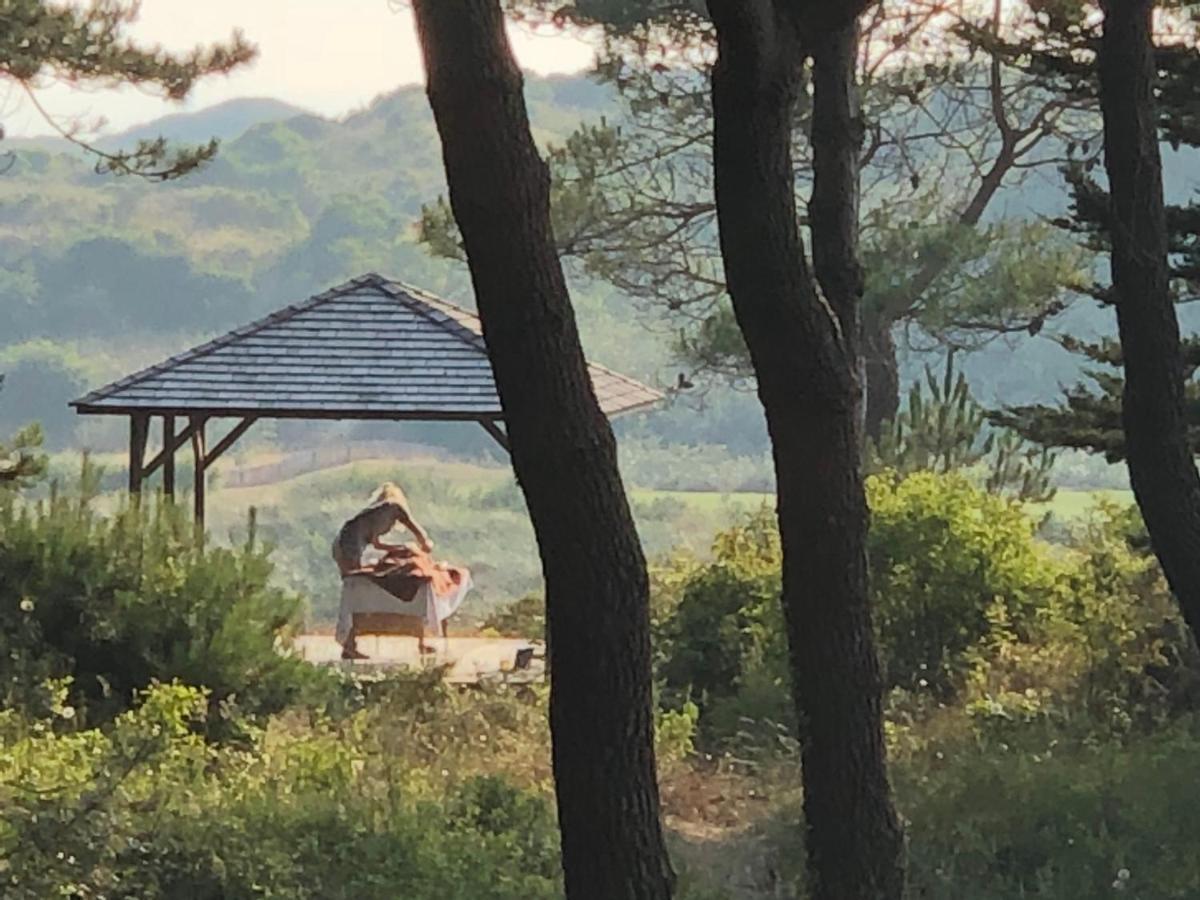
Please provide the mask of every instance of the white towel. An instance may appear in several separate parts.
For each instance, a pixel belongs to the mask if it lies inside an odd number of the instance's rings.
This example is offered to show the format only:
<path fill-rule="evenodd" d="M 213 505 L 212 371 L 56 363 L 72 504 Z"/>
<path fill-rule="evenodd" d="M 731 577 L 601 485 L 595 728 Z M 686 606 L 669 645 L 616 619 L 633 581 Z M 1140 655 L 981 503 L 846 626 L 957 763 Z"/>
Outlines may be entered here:
<path fill-rule="evenodd" d="M 440 634 L 442 622 L 457 611 L 472 586 L 469 572 L 460 568 L 463 577 L 454 590 L 441 596 L 435 595 L 431 583 L 424 583 L 411 601 L 404 601 L 385 590 L 369 575 L 350 575 L 343 578 L 340 605 L 335 635 L 338 643 L 345 643 L 351 631 L 354 615 L 362 613 L 390 613 L 423 619 L 426 627 Z"/>

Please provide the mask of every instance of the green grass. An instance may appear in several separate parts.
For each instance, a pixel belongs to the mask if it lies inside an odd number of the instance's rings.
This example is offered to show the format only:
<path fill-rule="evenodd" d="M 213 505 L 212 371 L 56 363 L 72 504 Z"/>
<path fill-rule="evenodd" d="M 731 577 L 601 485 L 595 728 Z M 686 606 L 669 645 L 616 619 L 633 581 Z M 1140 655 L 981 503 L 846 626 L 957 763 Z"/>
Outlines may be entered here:
<path fill-rule="evenodd" d="M 689 510 L 702 513 L 721 511 L 728 506 L 744 512 L 755 511 L 761 504 L 774 505 L 774 495 L 769 493 L 702 491 L 660 490 L 634 487 L 629 491 L 631 500 L 635 503 L 648 502 L 663 499 L 675 500 L 686 505 Z"/>
<path fill-rule="evenodd" d="M 1065 520 L 1077 519 L 1083 517 L 1100 501 L 1107 501 L 1122 505 L 1128 505 L 1134 502 L 1133 491 L 1118 489 L 1083 490 L 1075 489 L 1059 489 L 1049 503 L 1032 505 L 1032 509 L 1038 514 L 1051 513 L 1056 519 Z"/>

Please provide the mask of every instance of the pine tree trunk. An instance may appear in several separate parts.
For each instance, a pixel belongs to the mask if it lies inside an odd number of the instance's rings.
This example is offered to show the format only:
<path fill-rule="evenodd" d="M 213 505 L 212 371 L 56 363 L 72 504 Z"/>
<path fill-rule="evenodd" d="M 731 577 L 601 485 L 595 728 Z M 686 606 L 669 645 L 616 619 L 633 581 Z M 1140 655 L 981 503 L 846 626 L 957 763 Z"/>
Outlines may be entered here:
<path fill-rule="evenodd" d="M 647 570 L 618 470 L 613 433 L 594 396 L 550 225 L 548 172 L 531 136 L 519 72 L 508 45 L 499 0 L 417 0 L 413 3 L 425 60 L 429 98 L 441 140 L 452 208 L 460 229 L 507 428 L 514 468 L 533 521 L 545 578 L 550 657 L 553 757 L 566 892 L 570 900 L 657 900 L 670 897 L 673 879 L 662 834 L 655 770 Z"/>
<path fill-rule="evenodd" d="M 872 315 L 865 315 L 863 323 L 863 351 L 866 382 L 866 407 L 864 417 L 865 435 L 873 441 L 878 441 L 886 423 L 894 421 L 899 411 L 901 390 L 897 349 L 892 332 L 892 322 L 883 321 Z"/>
<path fill-rule="evenodd" d="M 1126 455 L 1133 489 L 1159 561 L 1193 634 L 1200 640 L 1200 480 L 1188 441 L 1184 399 L 1184 372 L 1178 323 L 1168 277 L 1167 236 L 1154 93 L 1156 74 L 1151 24 L 1154 4 L 1149 0 L 1107 0 L 1099 60 L 1106 168 L 1110 187 L 1112 274 L 1125 376 L 1122 410 Z"/>
<path fill-rule="evenodd" d="M 783 603 L 788 634 L 793 697 L 800 720 L 809 864 L 817 900 L 900 898 L 903 889 L 902 834 L 890 799 L 881 722 L 881 682 L 870 619 L 865 548 L 867 517 L 859 453 L 858 306 L 862 288 L 857 252 L 858 129 L 853 68 L 856 27 L 819 35 L 814 75 L 814 188 L 810 211 L 814 236 L 814 272 L 808 266 L 798 227 L 790 159 L 792 106 L 804 57 L 799 26 L 767 0 L 709 0 L 718 38 L 718 57 L 711 77 L 714 114 L 714 175 L 721 246 L 729 292 L 751 356 L 773 446 L 783 555 Z"/>

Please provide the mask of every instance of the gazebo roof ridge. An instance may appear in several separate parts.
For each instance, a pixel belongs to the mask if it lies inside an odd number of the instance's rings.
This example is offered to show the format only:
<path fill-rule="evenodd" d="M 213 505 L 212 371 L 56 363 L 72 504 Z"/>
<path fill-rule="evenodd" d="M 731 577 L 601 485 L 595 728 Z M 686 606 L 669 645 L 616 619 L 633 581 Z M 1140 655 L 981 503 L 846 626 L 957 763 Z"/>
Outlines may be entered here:
<path fill-rule="evenodd" d="M 374 273 L 370 273 L 357 280 L 376 288 L 388 296 L 405 304 L 443 328 L 448 324 L 459 326 L 451 332 L 469 345 L 486 352 L 486 345 L 482 336 L 482 325 L 478 315 L 410 284 Z M 463 323 L 462 318 L 470 319 L 477 327 L 473 328 Z M 437 312 L 443 317 L 443 321 L 432 316 L 430 312 Z M 421 304 L 410 304 L 408 298 L 420 300 Z"/>

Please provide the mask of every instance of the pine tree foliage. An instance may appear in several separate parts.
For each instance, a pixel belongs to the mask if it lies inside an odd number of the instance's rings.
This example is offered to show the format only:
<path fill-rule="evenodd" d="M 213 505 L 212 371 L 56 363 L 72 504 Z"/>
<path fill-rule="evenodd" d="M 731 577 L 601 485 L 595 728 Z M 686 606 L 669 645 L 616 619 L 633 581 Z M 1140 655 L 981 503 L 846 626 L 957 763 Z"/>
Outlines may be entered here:
<path fill-rule="evenodd" d="M 21 428 L 12 438 L 5 442 L 0 442 L 0 491 L 9 488 L 27 486 L 44 475 L 47 467 L 47 458 L 41 451 L 43 443 L 43 433 L 40 425 L 34 423 Z M 0 375 L 0 388 L 3 384 L 3 375 Z"/>
<path fill-rule="evenodd" d="M 1015 184 L 1031 169 L 1052 164 L 1069 142 L 1095 142 L 1096 122 L 1091 112 L 1040 90 L 1035 79 L 972 37 L 999 22 L 978 4 L 924 0 L 875 4 L 864 18 L 865 37 L 859 67 L 865 126 L 863 200 L 864 322 L 868 331 L 884 334 L 865 348 L 895 369 L 895 350 L 887 336 L 898 323 L 919 343 L 971 349 L 1001 334 L 1035 331 L 1065 307 L 1063 285 L 1080 281 L 1081 254 L 1040 222 L 985 223 L 984 213 L 1001 184 Z M 647 309 L 666 314 L 678 329 L 677 354 L 696 372 L 744 379 L 751 370 L 744 346 L 734 338 L 717 241 L 710 175 L 711 121 L 707 84 L 715 37 L 702 5 L 695 2 L 630 3 L 625 0 L 515 0 L 509 6 L 534 21 L 602 26 L 608 44 L 596 74 L 619 91 L 625 106 L 619 120 L 582 128 L 551 155 L 556 235 L 562 254 L 575 258 L 587 274 L 609 282 Z M 804 196 L 811 182 L 809 95 L 802 92 L 796 114 L 796 188 Z M 425 210 L 423 236 L 434 252 L 452 251 L 457 242 L 437 204 Z"/>
<path fill-rule="evenodd" d="M 1021 500 L 1039 503 L 1051 499 L 1055 492 L 1050 478 L 1057 455 L 1045 448 L 1031 445 L 1012 429 L 989 427 L 987 412 L 973 397 L 965 375 L 955 367 L 954 354 L 950 353 L 940 377 L 929 367 L 925 367 L 925 380 L 912 383 L 905 408 L 884 430 L 879 440 L 868 443 L 866 467 L 875 471 L 890 470 L 901 474 L 928 471 L 944 474 L 971 469 L 981 470 L 984 485 L 989 492 L 1009 495 Z"/>
<path fill-rule="evenodd" d="M 139 140 L 131 150 L 105 151 L 82 137 L 80 124 L 62 125 L 38 101 L 37 90 L 52 81 L 77 86 L 107 88 L 128 85 L 155 92 L 172 101 L 185 98 L 200 78 L 229 72 L 251 60 L 256 50 L 236 31 L 229 41 L 178 53 L 141 45 L 128 36 L 128 28 L 139 17 L 139 0 L 92 0 L 84 4 L 47 3 L 42 0 L 0 0 L 0 76 L 25 91 L 37 110 L 61 134 L 95 159 L 97 172 L 139 176 L 153 180 L 168 180 L 184 175 L 212 158 L 218 149 L 216 141 L 192 147 L 174 147 L 161 138 Z"/>
<path fill-rule="evenodd" d="M 1058 343 L 1090 362 L 1083 381 L 1065 389 L 1062 403 L 1019 405 L 991 412 L 990 420 L 1044 446 L 1074 448 L 1102 454 L 1110 463 L 1124 460 L 1124 437 L 1120 407 L 1124 386 L 1120 345 L 1114 340 L 1091 342 L 1063 335 Z M 1037 39 L 1005 48 L 1003 52 L 1030 60 L 1026 65 L 1058 90 L 1083 102 L 1093 102 L 1098 88 L 1094 76 L 1094 58 L 1099 39 L 1099 27 L 1089 15 L 1090 4 L 1045 3 L 1037 16 L 1042 29 Z M 1174 146 L 1200 147 L 1200 102 L 1196 100 L 1195 79 L 1200 76 L 1200 53 L 1197 49 L 1196 22 L 1177 8 L 1164 16 L 1157 97 L 1160 137 Z M 1068 147 L 1073 157 L 1063 170 L 1072 195 L 1070 212 L 1053 223 L 1090 251 L 1105 254 L 1110 251 L 1110 218 L 1108 190 L 1093 174 L 1096 160 L 1075 158 L 1091 152 L 1089 147 Z M 1169 271 L 1177 303 L 1200 299 L 1200 203 L 1167 205 Z M 1184 336 L 1183 342 L 1190 443 L 1200 454 L 1200 385 L 1195 376 L 1200 363 L 1200 336 Z M 1112 304 L 1108 284 L 1092 283 L 1082 287 L 1082 292 L 1104 305 Z"/>
<path fill-rule="evenodd" d="M 1110 339 L 1090 343 L 1063 335 L 1058 340 L 1064 348 L 1085 358 L 1096 365 L 1085 370 L 1086 381 L 1067 388 L 1060 405 L 1040 404 L 1018 405 L 990 412 L 989 419 L 995 425 L 1012 429 L 1028 440 L 1046 447 L 1072 448 L 1102 454 L 1109 463 L 1124 460 L 1124 436 L 1121 414 L 1121 400 L 1125 383 L 1120 373 L 1121 359 L 1119 343 Z M 1193 336 L 1183 340 L 1190 442 L 1200 456 L 1200 382 L 1195 378 L 1200 365 L 1200 337 Z"/>

